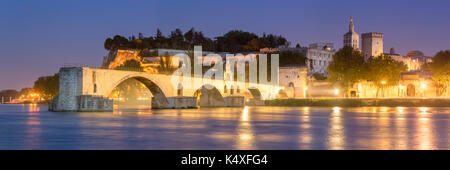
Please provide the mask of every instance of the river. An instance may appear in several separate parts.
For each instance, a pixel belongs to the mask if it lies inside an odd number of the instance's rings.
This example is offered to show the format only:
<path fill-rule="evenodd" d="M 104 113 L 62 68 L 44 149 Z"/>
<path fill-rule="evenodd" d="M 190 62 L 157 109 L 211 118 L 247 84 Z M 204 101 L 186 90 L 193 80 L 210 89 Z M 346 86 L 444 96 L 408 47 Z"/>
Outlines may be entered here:
<path fill-rule="evenodd" d="M 210 108 L 175 110 L 123 109 L 112 112 L 72 113 L 64 113 L 48 112 L 46 106 L 32 105 L 0 105 L 0 149 L 130 149 L 144 149 L 148 150 L 161 149 L 275 149 L 289 150 L 356 149 L 415 149 L 441 149 L 448 150 L 450 146 L 449 138 L 450 134 L 450 108 L 414 107 L 360 107 L 350 108 L 328 107 L 258 107 L 230 108 Z"/>

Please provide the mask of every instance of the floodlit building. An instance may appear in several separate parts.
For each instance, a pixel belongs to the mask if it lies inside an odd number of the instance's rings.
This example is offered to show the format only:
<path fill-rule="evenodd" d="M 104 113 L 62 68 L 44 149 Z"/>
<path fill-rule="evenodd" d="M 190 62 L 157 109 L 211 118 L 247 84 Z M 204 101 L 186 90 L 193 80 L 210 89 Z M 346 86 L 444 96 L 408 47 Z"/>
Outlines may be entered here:
<path fill-rule="evenodd" d="M 303 66 L 293 65 L 289 66 L 279 67 L 279 84 L 282 88 L 279 93 L 279 98 L 302 98 L 306 97 L 307 91 L 307 67 Z"/>
<path fill-rule="evenodd" d="M 382 54 L 383 54 L 383 39 L 384 35 L 383 33 L 371 32 L 370 33 L 366 33 L 362 34 L 362 54 L 366 60 L 372 56 L 376 57 Z"/>
<path fill-rule="evenodd" d="M 394 48 L 390 48 L 390 53 L 385 53 L 383 54 L 392 57 L 394 60 L 402 62 L 407 66 L 408 70 L 408 71 L 412 71 L 421 70 L 423 65 L 427 63 L 432 62 L 432 57 L 423 56 L 425 55 L 420 51 L 412 51 L 408 52 L 405 56 L 400 55 L 396 53 Z"/>
<path fill-rule="evenodd" d="M 152 50 L 138 52 L 138 51 L 133 49 L 125 50 L 119 49 L 117 50 L 111 50 L 107 57 L 106 55 L 103 59 L 102 67 L 105 68 L 113 69 L 122 65 L 129 60 L 133 60 L 138 61 L 143 68 L 145 72 L 154 73 L 158 73 L 158 68 L 161 64 L 161 60 L 163 60 L 162 63 L 170 62 L 171 67 L 176 69 L 180 67 L 181 59 L 175 55 L 180 54 L 187 54 L 190 52 L 186 50 L 166 49 L 150 49 Z M 211 55 L 217 53 L 206 51 L 202 51 L 202 56 L 199 56 L 199 58 L 203 58 L 204 56 Z M 217 55 L 221 56 L 225 56 L 226 52 L 222 52 L 217 54 Z"/>
<path fill-rule="evenodd" d="M 360 81 L 352 86 L 350 90 L 350 97 L 369 98 L 374 98 L 378 97 L 383 98 L 403 98 L 426 97 L 437 97 L 437 88 L 432 78 L 432 74 L 430 71 L 418 70 L 401 73 L 401 78 L 398 83 L 398 85 L 391 86 L 387 86 L 383 88 L 376 87 L 373 82 L 367 81 Z M 444 94 L 441 96 L 448 96 L 448 94 Z"/>
<path fill-rule="evenodd" d="M 353 17 L 351 17 L 350 20 L 349 30 L 344 36 L 344 43 L 343 41 L 344 46 L 349 46 L 355 49 L 359 49 L 359 34 L 355 32 L 354 27 L 353 21 Z"/>
<path fill-rule="evenodd" d="M 309 47 L 306 47 L 302 49 L 302 53 L 306 56 L 307 59 L 306 64 L 308 68 L 308 75 L 313 75 L 311 74 L 318 73 L 324 75 L 328 74 L 327 69 L 333 58 L 334 52 L 335 54 L 335 49 L 333 49 L 333 44 L 331 43 L 313 43 L 315 44 L 310 44 Z"/>
<path fill-rule="evenodd" d="M 425 56 L 424 53 L 418 50 L 414 50 L 416 51 L 411 51 L 406 54 L 406 56 L 412 58 L 412 59 L 416 59 L 419 63 L 423 64 L 427 63 L 432 62 L 432 57 Z"/>
<path fill-rule="evenodd" d="M 332 57 L 336 51 L 336 50 L 332 48 L 334 47 L 333 43 L 315 43 L 311 44 L 307 47 L 285 48 L 279 48 L 280 51 L 289 51 L 301 53 L 306 57 L 306 65 L 308 69 L 308 75 L 313 75 L 311 74 L 318 73 L 324 75 L 328 74 L 327 70 L 328 66 L 332 60 Z"/>

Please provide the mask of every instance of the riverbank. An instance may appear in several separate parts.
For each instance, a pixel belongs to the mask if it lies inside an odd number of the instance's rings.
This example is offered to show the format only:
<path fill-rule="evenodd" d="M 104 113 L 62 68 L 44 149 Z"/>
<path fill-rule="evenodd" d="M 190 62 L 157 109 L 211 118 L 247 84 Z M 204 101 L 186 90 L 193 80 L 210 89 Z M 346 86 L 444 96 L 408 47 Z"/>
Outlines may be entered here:
<path fill-rule="evenodd" d="M 0 103 L 0 104 L 9 105 L 18 105 L 31 104 L 44 105 L 48 105 L 48 101 L 36 102 L 32 102 L 27 101 L 23 102 L 10 102 Z"/>
<path fill-rule="evenodd" d="M 290 107 L 301 106 L 319 106 L 332 107 L 336 106 L 343 107 L 375 107 L 379 106 L 392 107 L 450 107 L 450 99 L 399 99 L 350 99 L 352 98 L 346 99 L 341 99 L 343 98 L 337 99 L 328 98 L 326 99 L 283 99 L 269 100 L 265 101 L 265 106 L 286 106 Z"/>

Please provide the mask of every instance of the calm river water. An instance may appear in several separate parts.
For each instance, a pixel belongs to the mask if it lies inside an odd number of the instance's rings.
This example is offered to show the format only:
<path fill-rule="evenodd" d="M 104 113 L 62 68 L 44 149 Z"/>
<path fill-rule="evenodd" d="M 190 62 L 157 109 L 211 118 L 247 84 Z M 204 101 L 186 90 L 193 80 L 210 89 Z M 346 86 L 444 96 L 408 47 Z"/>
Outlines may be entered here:
<path fill-rule="evenodd" d="M 48 112 L 46 106 L 26 105 L 0 105 L 0 149 L 444 149 L 450 149 L 450 108 L 369 107 L 357 108 L 319 107 L 256 107 L 234 108 L 211 108 L 176 110 L 150 110 L 146 109 L 124 110 L 118 110 L 111 113 L 62 113 Z"/>

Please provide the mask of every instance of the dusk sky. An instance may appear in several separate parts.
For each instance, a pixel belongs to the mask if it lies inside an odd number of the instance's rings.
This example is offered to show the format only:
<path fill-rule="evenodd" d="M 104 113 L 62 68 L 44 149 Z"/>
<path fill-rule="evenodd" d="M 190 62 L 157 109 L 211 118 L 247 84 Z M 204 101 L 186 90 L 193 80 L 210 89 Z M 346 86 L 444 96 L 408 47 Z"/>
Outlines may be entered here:
<path fill-rule="evenodd" d="M 354 0 L 338 1 L 334 0 L 277 1 L 237 0 L 215 1 L 210 0 L 198 1 L 172 1 L 168 0 L 154 1 L 124 1 L 106 0 L 102 1 L 60 0 L 3 0 L 0 9 L 0 58 L 0 90 L 9 89 L 19 90 L 25 87 L 32 87 L 34 82 L 39 76 L 52 75 L 57 72 L 61 66 L 67 63 L 72 63 L 92 65 L 100 65 L 103 57 L 108 53 L 103 47 L 104 40 L 117 34 L 128 37 L 142 32 L 145 36 L 154 35 L 158 27 L 166 35 L 177 27 L 185 31 L 192 27 L 202 32 L 209 37 L 215 37 L 223 34 L 230 30 L 237 29 L 256 33 L 261 35 L 265 32 L 284 36 L 294 45 L 298 43 L 303 46 L 316 42 L 329 42 L 334 43 L 336 49 L 342 48 L 343 34 L 348 31 L 349 17 L 354 16 L 355 28 L 357 33 L 374 32 L 384 33 L 384 51 L 387 52 L 392 46 L 402 55 L 411 50 L 421 50 L 428 56 L 432 56 L 440 50 L 450 49 L 450 1 L 446 0 L 417 1 L 407 0 L 374 0 L 370 1 Z"/>

